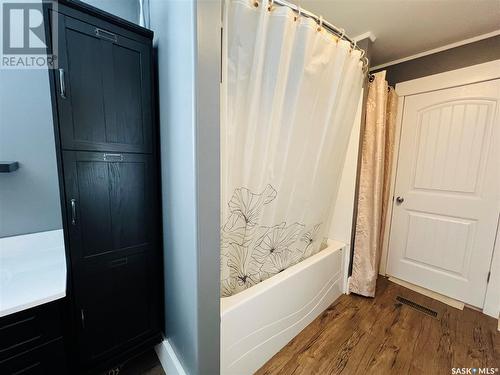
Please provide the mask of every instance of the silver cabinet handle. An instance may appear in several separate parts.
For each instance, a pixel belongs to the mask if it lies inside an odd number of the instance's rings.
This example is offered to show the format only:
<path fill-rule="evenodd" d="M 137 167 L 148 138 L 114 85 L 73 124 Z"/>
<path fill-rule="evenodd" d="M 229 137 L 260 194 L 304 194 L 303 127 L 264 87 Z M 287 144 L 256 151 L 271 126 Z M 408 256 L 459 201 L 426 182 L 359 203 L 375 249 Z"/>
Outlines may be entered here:
<path fill-rule="evenodd" d="M 113 33 L 102 29 L 96 28 L 95 29 L 95 33 L 98 37 L 109 40 L 113 42 L 117 42 L 117 35 Z"/>
<path fill-rule="evenodd" d="M 396 203 L 399 205 L 403 203 L 404 202 L 404 198 L 400 196 L 399 195 L 396 199 Z"/>
<path fill-rule="evenodd" d="M 71 208 L 71 221 L 72 225 L 76 225 L 76 199 L 72 199 L 70 200 Z"/>
<path fill-rule="evenodd" d="M 123 161 L 123 156 L 122 154 L 114 153 L 104 153 L 103 158 L 104 161 Z"/>
<path fill-rule="evenodd" d="M 60 90 L 60 94 L 61 98 L 65 99 L 67 98 L 66 93 L 65 77 L 65 73 L 64 69 L 60 68 L 59 69 L 59 76 Z"/>

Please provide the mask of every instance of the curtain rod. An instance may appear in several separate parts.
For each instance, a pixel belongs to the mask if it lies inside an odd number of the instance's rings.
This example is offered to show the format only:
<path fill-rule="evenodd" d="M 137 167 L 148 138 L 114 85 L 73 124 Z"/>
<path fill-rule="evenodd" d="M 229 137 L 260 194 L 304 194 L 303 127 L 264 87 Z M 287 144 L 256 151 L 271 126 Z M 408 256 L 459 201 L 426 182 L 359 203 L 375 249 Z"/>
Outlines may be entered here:
<path fill-rule="evenodd" d="M 329 22 L 311 12 L 304 9 L 297 5 L 288 2 L 284 0 L 268 0 L 270 5 L 276 4 L 287 7 L 296 12 L 307 17 L 312 19 L 318 23 L 321 23 L 323 27 L 341 39 L 345 40 L 351 44 L 352 48 L 359 50 L 362 54 L 361 60 L 364 60 L 363 69 L 368 69 L 369 63 L 369 59 L 365 55 L 365 51 L 357 45 L 357 43 L 345 34 L 345 30 L 337 27 Z"/>

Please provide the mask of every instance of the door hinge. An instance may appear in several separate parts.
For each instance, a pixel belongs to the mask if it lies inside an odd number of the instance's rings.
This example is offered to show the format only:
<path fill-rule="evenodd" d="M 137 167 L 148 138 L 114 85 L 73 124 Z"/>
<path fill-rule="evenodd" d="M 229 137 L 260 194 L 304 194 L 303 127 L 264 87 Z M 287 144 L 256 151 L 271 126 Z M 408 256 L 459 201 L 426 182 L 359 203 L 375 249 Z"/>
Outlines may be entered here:
<path fill-rule="evenodd" d="M 487 283 L 489 283 L 491 274 L 491 271 L 489 271 L 487 277 Z"/>
<path fill-rule="evenodd" d="M 84 309 L 81 309 L 81 319 L 82 327 L 84 330 L 85 326 L 85 318 Z"/>

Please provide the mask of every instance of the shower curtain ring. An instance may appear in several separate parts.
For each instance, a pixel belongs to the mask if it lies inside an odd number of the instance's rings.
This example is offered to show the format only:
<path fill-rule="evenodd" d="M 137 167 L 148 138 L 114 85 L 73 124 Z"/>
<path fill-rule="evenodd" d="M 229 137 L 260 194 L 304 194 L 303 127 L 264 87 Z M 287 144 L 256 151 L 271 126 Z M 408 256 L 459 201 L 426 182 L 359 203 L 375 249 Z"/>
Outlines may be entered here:
<path fill-rule="evenodd" d="M 268 11 L 271 12 L 273 8 L 274 4 L 274 0 L 269 0 Z"/>
<path fill-rule="evenodd" d="M 253 2 L 253 6 L 257 8 L 258 6 L 259 8 L 259 4 L 258 0 L 256 0 Z"/>
<path fill-rule="evenodd" d="M 368 73 L 369 71 L 369 61 L 367 57 L 365 56 L 362 61 L 363 61 L 363 66 L 362 68 L 365 73 Z"/>
<path fill-rule="evenodd" d="M 357 44 L 355 40 L 354 42 L 350 43 L 350 46 L 349 53 L 353 53 L 352 52 L 357 46 Z"/>
<path fill-rule="evenodd" d="M 338 45 L 339 40 L 342 40 L 344 38 L 345 34 L 345 29 L 341 28 L 337 29 L 340 31 L 340 35 L 337 40 L 336 42 Z"/>
<path fill-rule="evenodd" d="M 323 24 L 323 18 L 321 15 L 319 18 L 319 25 L 317 29 L 318 32 L 322 30 Z"/>
<path fill-rule="evenodd" d="M 295 16 L 294 21 L 297 21 L 302 15 L 302 8 L 300 6 L 300 0 L 298 3 L 298 14 Z"/>

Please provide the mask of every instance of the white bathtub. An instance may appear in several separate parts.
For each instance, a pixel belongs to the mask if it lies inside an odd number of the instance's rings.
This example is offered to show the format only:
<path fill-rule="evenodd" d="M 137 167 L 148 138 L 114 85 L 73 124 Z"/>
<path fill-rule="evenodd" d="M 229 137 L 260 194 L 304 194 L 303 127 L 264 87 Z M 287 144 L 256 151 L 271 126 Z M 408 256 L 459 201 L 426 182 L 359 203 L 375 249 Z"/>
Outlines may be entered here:
<path fill-rule="evenodd" d="M 342 267 L 345 244 L 337 241 L 329 240 L 328 247 L 315 255 L 248 289 L 235 295 L 221 299 L 221 374 L 226 375 L 245 375 L 254 373 L 342 294 L 343 286 Z"/>

